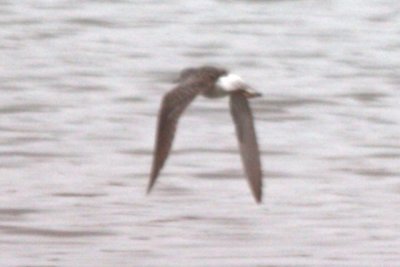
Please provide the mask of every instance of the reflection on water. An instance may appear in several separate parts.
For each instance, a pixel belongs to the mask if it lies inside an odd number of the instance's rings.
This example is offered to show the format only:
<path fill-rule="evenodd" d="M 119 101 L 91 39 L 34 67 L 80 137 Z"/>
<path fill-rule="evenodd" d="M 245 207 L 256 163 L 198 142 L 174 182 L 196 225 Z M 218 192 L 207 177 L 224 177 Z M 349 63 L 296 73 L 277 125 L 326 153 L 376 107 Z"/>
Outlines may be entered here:
<path fill-rule="evenodd" d="M 161 3 L 156 1 L 53 1 L 0 2 L 0 175 L 0 266 L 359 266 L 396 266 L 400 260 L 400 228 L 399 139 L 400 5 L 395 1 L 194 1 Z M 215 64 L 233 69 L 265 96 L 252 102 L 262 154 L 265 184 L 265 203 L 259 207 L 254 203 L 243 174 L 226 99 L 214 100 L 198 98 L 181 122 L 173 153 L 152 195 L 146 198 L 145 191 L 153 147 L 156 116 L 161 97 L 170 87 L 180 68 L 203 64 Z"/>

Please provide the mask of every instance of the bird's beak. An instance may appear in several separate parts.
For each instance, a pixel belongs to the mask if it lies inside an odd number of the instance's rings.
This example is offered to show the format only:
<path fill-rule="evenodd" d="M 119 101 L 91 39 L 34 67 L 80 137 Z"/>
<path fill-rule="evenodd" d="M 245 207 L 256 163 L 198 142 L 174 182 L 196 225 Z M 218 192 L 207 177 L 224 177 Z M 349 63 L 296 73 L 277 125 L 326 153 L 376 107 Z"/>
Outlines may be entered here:
<path fill-rule="evenodd" d="M 251 87 L 250 86 L 246 86 L 246 87 L 243 91 L 244 96 L 248 97 L 246 98 L 250 98 L 259 97 L 263 95 L 259 92 L 258 92 Z"/>

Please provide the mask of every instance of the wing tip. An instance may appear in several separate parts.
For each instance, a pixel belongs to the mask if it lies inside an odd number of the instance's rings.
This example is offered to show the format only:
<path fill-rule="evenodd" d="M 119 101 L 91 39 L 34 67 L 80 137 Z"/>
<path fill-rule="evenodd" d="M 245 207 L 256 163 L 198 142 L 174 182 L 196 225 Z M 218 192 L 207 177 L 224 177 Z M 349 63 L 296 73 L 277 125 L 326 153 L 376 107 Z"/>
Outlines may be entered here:
<path fill-rule="evenodd" d="M 147 188 L 146 193 L 146 195 L 149 195 L 151 192 L 152 188 L 153 187 L 149 185 Z"/>
<path fill-rule="evenodd" d="M 263 191 L 262 180 L 260 180 L 261 182 L 257 184 L 250 184 L 252 194 L 257 204 L 261 204 L 263 200 Z"/>
<path fill-rule="evenodd" d="M 147 187 L 146 191 L 146 195 L 149 195 L 150 194 L 155 183 L 155 179 L 156 180 L 154 176 L 152 176 L 151 175 L 150 180 Z"/>
<path fill-rule="evenodd" d="M 262 204 L 262 192 L 260 191 L 261 192 L 257 192 L 254 196 L 255 200 L 257 204 Z"/>

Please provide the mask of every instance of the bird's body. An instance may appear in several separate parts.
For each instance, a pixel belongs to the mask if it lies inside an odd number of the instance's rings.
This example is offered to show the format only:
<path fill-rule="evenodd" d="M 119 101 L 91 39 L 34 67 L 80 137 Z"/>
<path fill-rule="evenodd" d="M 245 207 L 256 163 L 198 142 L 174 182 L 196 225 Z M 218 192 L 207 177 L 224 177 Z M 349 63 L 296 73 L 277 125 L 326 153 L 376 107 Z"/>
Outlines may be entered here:
<path fill-rule="evenodd" d="M 179 118 L 187 107 L 194 99 L 197 95 L 201 94 L 208 98 L 215 98 L 229 96 L 231 113 L 234 121 L 239 142 L 239 146 L 245 171 L 253 194 L 257 202 L 261 202 L 262 196 L 262 175 L 259 151 L 254 127 L 252 114 L 247 99 L 261 95 L 252 89 L 237 75 L 228 73 L 225 69 L 208 66 L 184 69 L 177 80 L 178 85 L 166 94 L 162 100 L 161 107 L 159 114 L 153 164 L 147 192 L 150 192 L 167 158 L 171 148 Z"/>

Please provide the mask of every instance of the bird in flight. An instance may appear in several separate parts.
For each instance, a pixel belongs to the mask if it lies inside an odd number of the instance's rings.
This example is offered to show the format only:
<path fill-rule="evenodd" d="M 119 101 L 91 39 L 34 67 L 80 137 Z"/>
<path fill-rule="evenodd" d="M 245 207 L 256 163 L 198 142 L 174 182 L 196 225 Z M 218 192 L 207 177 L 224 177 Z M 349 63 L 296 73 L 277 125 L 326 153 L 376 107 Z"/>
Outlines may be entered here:
<path fill-rule="evenodd" d="M 177 85 L 163 97 L 158 117 L 157 129 L 153 161 L 147 193 L 150 193 L 163 166 L 170 152 L 179 119 L 184 111 L 197 95 L 202 95 L 209 98 L 217 98 L 226 96 L 230 96 L 230 110 L 235 125 L 241 157 L 245 172 L 253 195 L 257 203 L 262 202 L 262 174 L 260 158 L 260 154 L 257 142 L 252 113 L 247 99 L 261 96 L 261 94 L 255 91 L 241 79 L 238 75 L 231 73 L 224 69 L 210 66 L 204 66 L 196 68 L 187 68 L 181 71 Z"/>

